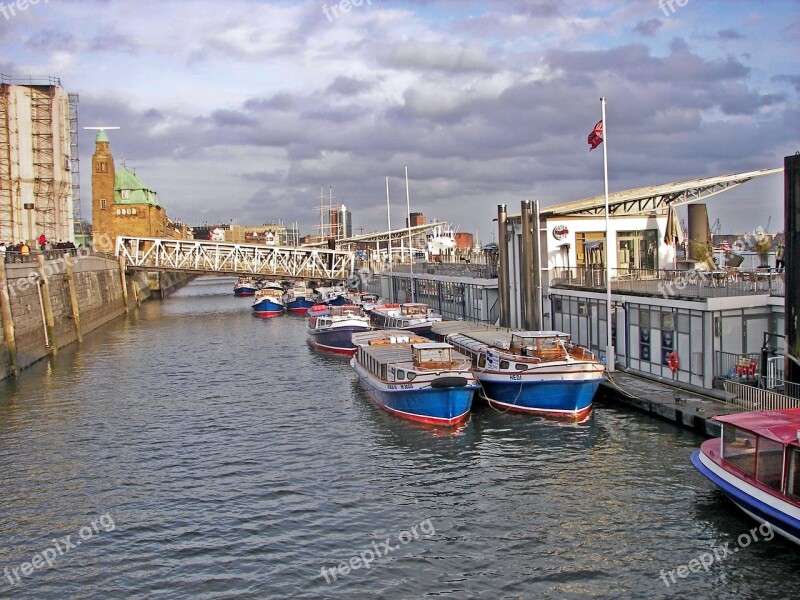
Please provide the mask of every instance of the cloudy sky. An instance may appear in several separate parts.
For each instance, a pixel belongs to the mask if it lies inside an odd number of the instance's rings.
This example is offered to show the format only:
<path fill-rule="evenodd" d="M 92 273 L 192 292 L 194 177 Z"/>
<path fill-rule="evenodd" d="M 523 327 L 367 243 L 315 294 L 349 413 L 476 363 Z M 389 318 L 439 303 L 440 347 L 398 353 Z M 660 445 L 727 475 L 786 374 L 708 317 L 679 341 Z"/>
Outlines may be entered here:
<path fill-rule="evenodd" d="M 611 191 L 727 173 L 783 166 L 783 157 L 800 149 L 800 0 L 480 0 L 363 0 L 346 12 L 334 1 L 196 0 L 43 0 L 11 15 L 7 0 L 0 16 L 0 72 L 15 77 L 55 75 L 69 92 L 80 94 L 80 125 L 120 125 L 110 136 L 114 153 L 157 191 L 170 216 L 191 223 L 236 221 L 256 225 L 269 220 L 298 221 L 306 234 L 317 221 L 320 186 L 351 208 L 355 230 L 386 229 L 385 176 L 390 176 L 393 224 L 402 224 L 405 214 L 404 164 L 409 166 L 412 211 L 452 222 L 490 242 L 498 202 L 518 213 L 520 200 L 539 199 L 544 206 L 602 193 L 602 151 L 589 152 L 586 137 L 600 116 L 600 96 L 606 96 Z M 711 219 L 720 218 L 722 233 L 765 227 L 771 215 L 771 231 L 782 227 L 783 183 L 774 175 L 709 201 Z M 95 134 L 81 131 L 83 213 L 90 213 L 90 168 Z"/>

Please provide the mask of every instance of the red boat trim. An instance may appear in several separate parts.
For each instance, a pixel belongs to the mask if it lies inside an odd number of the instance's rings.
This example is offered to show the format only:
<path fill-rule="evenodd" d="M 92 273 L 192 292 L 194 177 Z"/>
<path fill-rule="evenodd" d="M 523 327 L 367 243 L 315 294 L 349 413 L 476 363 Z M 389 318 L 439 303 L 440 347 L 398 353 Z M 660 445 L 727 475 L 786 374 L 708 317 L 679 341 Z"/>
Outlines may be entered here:
<path fill-rule="evenodd" d="M 314 340 L 309 340 L 314 347 L 318 349 L 342 354 L 353 355 L 357 352 L 357 348 L 348 349 L 336 347 L 329 346 L 315 342 Z"/>
<path fill-rule="evenodd" d="M 438 426 L 445 426 L 449 427 L 458 425 L 464 422 L 469 418 L 470 412 L 469 410 L 462 414 L 449 419 L 433 417 L 426 417 L 400 411 L 386 406 L 379 402 L 367 388 L 362 383 L 362 387 L 373 401 L 378 407 L 393 415 L 423 424 Z"/>
<path fill-rule="evenodd" d="M 573 411 L 567 410 L 557 410 L 539 409 L 524 407 L 509 404 L 490 399 L 481 394 L 480 396 L 493 408 L 500 410 L 518 412 L 539 415 L 554 418 L 566 419 L 571 421 L 574 420 L 581 422 L 589 418 L 593 407 L 592 404 L 583 409 Z"/>

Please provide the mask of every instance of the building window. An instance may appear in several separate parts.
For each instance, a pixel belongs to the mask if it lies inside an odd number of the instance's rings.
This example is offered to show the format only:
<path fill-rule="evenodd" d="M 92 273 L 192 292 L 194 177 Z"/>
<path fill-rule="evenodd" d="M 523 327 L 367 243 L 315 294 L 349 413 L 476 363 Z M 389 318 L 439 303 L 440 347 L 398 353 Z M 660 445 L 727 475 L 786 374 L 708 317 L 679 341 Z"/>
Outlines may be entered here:
<path fill-rule="evenodd" d="M 130 197 L 130 190 L 128 189 L 125 189 L 121 190 L 121 198 L 124 199 L 129 199 Z"/>
<path fill-rule="evenodd" d="M 107 206 L 107 202 L 105 198 L 101 198 L 100 201 L 100 209 L 102 210 L 106 210 Z"/>
<path fill-rule="evenodd" d="M 97 166 L 97 171 L 101 173 L 103 173 L 107 172 L 107 163 L 104 161 L 98 161 Z"/>

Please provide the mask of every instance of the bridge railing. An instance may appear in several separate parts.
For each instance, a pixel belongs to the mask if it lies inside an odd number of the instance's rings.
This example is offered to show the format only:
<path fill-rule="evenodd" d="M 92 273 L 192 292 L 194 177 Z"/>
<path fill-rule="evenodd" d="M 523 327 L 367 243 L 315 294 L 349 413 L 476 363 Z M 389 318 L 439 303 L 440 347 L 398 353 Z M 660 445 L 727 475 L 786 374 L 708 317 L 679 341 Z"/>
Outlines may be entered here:
<path fill-rule="evenodd" d="M 116 242 L 116 256 L 122 256 L 129 267 L 199 273 L 266 276 L 334 280 L 346 279 L 353 274 L 355 262 L 354 252 L 316 248 L 267 246 L 196 240 L 184 240 L 119 236 Z"/>

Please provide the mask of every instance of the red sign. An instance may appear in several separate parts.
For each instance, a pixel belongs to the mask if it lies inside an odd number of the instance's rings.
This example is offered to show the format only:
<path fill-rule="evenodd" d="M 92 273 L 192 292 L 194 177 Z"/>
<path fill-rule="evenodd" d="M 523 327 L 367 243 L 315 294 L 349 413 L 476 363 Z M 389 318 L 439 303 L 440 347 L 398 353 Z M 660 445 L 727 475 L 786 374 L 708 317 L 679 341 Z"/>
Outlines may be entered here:
<path fill-rule="evenodd" d="M 558 225 L 554 227 L 552 232 L 555 239 L 560 240 L 564 239 L 568 236 L 569 232 L 568 228 L 564 225 Z"/>

